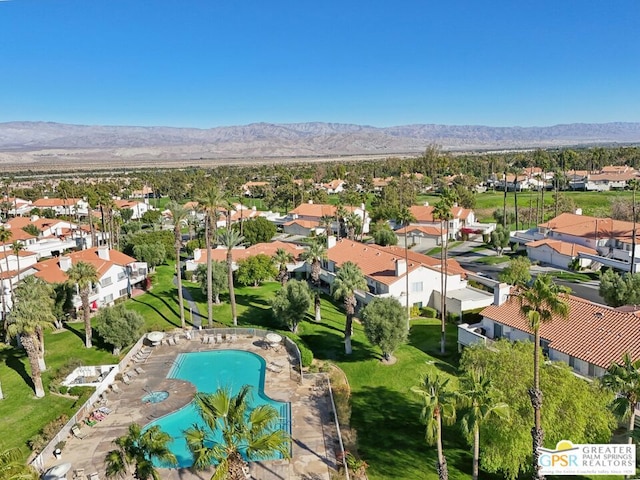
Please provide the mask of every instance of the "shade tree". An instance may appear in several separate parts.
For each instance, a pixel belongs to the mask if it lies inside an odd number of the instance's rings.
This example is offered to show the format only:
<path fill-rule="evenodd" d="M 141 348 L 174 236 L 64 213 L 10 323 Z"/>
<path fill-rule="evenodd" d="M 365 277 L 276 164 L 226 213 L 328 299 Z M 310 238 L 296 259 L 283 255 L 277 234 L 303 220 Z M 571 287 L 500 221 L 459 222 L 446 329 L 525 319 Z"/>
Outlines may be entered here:
<path fill-rule="evenodd" d="M 360 314 L 366 336 L 371 343 L 381 348 L 383 360 L 389 361 L 393 353 L 401 344 L 406 342 L 408 336 L 408 332 L 406 326 L 406 313 L 403 307 L 396 298 L 388 297 L 384 298 L 376 298 L 364 307 Z"/>

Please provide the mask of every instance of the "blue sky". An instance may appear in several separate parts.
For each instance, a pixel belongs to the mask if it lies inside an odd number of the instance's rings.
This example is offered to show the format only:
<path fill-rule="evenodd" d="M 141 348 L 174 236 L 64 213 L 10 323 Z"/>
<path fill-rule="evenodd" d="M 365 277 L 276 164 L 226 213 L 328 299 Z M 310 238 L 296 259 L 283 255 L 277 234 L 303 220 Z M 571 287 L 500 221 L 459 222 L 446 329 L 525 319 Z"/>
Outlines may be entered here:
<path fill-rule="evenodd" d="M 640 121 L 640 1 L 636 0 L 441 0 L 324 0 L 320 2 L 290 0 L 0 0 L 0 121 L 24 120 L 92 124 L 210 127 L 264 122 L 283 123 L 318 121 L 386 126 L 423 123 L 505 126 L 539 126 L 578 122 Z"/>

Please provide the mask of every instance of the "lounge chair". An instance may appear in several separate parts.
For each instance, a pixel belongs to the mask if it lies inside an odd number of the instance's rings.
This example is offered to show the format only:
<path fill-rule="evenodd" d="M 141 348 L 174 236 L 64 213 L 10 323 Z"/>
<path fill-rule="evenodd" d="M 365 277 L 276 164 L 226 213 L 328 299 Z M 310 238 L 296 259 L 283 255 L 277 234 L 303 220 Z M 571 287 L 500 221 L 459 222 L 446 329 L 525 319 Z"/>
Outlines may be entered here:
<path fill-rule="evenodd" d="M 117 384 L 112 384 L 111 387 L 112 391 L 117 394 L 121 394 L 122 392 L 118 386 Z"/>
<path fill-rule="evenodd" d="M 89 473 L 88 480 L 100 480 L 98 472 L 94 472 L 90 474 Z"/>
<path fill-rule="evenodd" d="M 219 344 L 223 343 L 223 341 L 222 334 L 218 333 L 217 335 L 216 333 L 216 343 L 221 343 Z"/>
<path fill-rule="evenodd" d="M 169 344 L 172 346 L 176 346 L 178 343 L 176 337 L 174 336 L 169 339 Z"/>
<path fill-rule="evenodd" d="M 268 364 L 266 368 L 270 371 L 276 373 L 281 373 L 283 370 L 283 368 L 278 367 L 271 363 L 269 364 Z"/>
<path fill-rule="evenodd" d="M 71 428 L 72 435 L 79 439 L 84 439 L 87 435 L 87 433 L 83 432 L 79 426 L 74 424 Z"/>
<path fill-rule="evenodd" d="M 140 375 L 147 372 L 141 367 L 135 367 L 134 370 L 136 374 Z"/>
<path fill-rule="evenodd" d="M 279 368 L 283 368 L 284 369 L 287 365 L 288 364 L 283 361 L 277 360 L 273 361 L 272 360 L 271 364 Z"/>
<path fill-rule="evenodd" d="M 85 473 L 85 469 L 83 468 L 77 468 L 79 469 L 75 469 L 73 475 L 73 480 L 86 480 Z"/>
<path fill-rule="evenodd" d="M 201 338 L 201 343 L 206 344 L 210 343 L 210 337 L 206 335 L 203 335 Z"/>
<path fill-rule="evenodd" d="M 98 411 L 107 415 L 111 414 L 113 411 L 113 410 L 105 406 L 103 406 L 99 408 Z"/>
<path fill-rule="evenodd" d="M 131 382 L 132 381 L 130 377 L 125 373 L 122 375 L 122 379 L 125 384 L 129 385 Z"/>
<path fill-rule="evenodd" d="M 128 369 L 127 374 L 130 378 L 135 378 L 138 374 L 135 370 L 129 370 Z"/>

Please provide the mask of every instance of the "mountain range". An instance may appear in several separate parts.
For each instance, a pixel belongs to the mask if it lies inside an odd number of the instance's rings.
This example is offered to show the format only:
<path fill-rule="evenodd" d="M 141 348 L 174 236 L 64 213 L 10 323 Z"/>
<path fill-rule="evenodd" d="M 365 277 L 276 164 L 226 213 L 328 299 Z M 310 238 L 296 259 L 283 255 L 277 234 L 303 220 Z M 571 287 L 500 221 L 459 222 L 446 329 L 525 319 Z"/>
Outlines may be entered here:
<path fill-rule="evenodd" d="M 369 157 L 393 155 L 414 155 L 420 153 L 430 144 L 438 144 L 443 150 L 458 151 L 518 149 L 640 143 L 640 123 L 567 124 L 544 127 L 514 127 L 458 126 L 423 124 L 388 127 L 316 122 L 285 124 L 262 123 L 205 129 L 165 127 L 105 126 L 79 125 L 44 122 L 0 122 L 0 164 L 26 167 L 61 164 L 73 164 L 78 165 L 99 163 L 140 165 L 158 162 L 176 162 L 180 164 L 204 160 L 218 162 L 249 161 L 351 156 Z"/>

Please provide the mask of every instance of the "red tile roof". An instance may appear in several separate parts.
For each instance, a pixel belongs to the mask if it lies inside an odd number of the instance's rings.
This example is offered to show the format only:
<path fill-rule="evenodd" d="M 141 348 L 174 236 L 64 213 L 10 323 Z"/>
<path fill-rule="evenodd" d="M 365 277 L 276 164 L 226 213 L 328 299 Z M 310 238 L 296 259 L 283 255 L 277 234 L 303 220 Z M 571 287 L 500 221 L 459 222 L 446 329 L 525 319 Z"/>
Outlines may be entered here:
<path fill-rule="evenodd" d="M 533 248 L 538 248 L 542 246 L 547 246 L 560 254 L 575 257 L 580 253 L 586 253 L 594 255 L 599 253 L 594 249 L 573 243 L 550 239 L 542 239 L 536 241 L 528 242 L 525 246 Z"/>
<path fill-rule="evenodd" d="M 45 198 L 43 199 L 39 199 L 33 202 L 33 207 L 44 208 L 49 208 L 59 206 L 73 206 L 77 204 L 81 199 L 71 198 L 66 199 L 58 198 Z"/>
<path fill-rule="evenodd" d="M 306 250 L 303 248 L 291 243 L 278 241 L 256 244 L 247 248 L 232 249 L 232 257 L 234 262 L 253 256 L 260 254 L 264 254 L 270 257 L 274 255 L 278 249 L 283 249 L 293 255 L 296 261 L 300 261 L 300 255 Z M 227 250 L 222 248 L 212 250 L 212 261 L 226 261 L 226 256 Z M 206 250 L 203 248 L 200 258 L 194 261 L 199 264 L 206 264 L 207 260 Z"/>
<path fill-rule="evenodd" d="M 633 227 L 633 223 L 624 221 L 580 215 L 569 213 L 563 213 L 549 221 L 541 224 L 538 227 L 552 231 L 585 238 L 611 238 L 631 240 Z"/>
<path fill-rule="evenodd" d="M 396 234 L 403 235 L 408 231 L 410 235 L 413 232 L 419 232 L 425 235 L 430 236 L 440 237 L 443 235 L 442 228 L 438 226 L 410 225 L 395 231 Z"/>
<path fill-rule="evenodd" d="M 73 265 L 81 261 L 93 264 L 98 272 L 99 279 L 114 265 L 119 265 L 124 266 L 132 263 L 137 260 L 127 255 L 116 250 L 109 250 L 109 260 L 104 260 L 98 257 L 98 247 L 70 253 L 64 256 L 71 258 L 71 264 Z M 67 279 L 67 274 L 60 269 L 59 257 L 56 257 L 34 264 L 33 268 L 37 270 L 36 277 L 40 278 L 50 283 L 64 283 Z"/>
<path fill-rule="evenodd" d="M 336 205 L 324 204 L 306 203 L 300 205 L 290 212 L 292 214 L 296 214 L 302 216 L 320 218 L 324 216 L 335 216 L 337 209 Z M 344 206 L 344 208 L 347 212 L 351 212 L 355 211 L 356 207 L 350 206 Z"/>
<path fill-rule="evenodd" d="M 610 307 L 593 303 L 575 296 L 568 295 L 567 300 L 570 306 L 570 312 L 567 320 L 554 316 L 551 321 L 541 325 L 540 330 L 541 338 L 550 342 L 550 348 L 606 369 L 614 361 L 619 361 L 625 352 L 629 352 L 634 360 L 640 358 L 640 318 L 632 313 L 619 311 Z M 492 305 L 482 310 L 481 315 L 504 325 L 532 334 L 527 321 L 520 312 L 520 305 L 517 298 L 511 297 L 511 299 L 499 306 Z"/>

